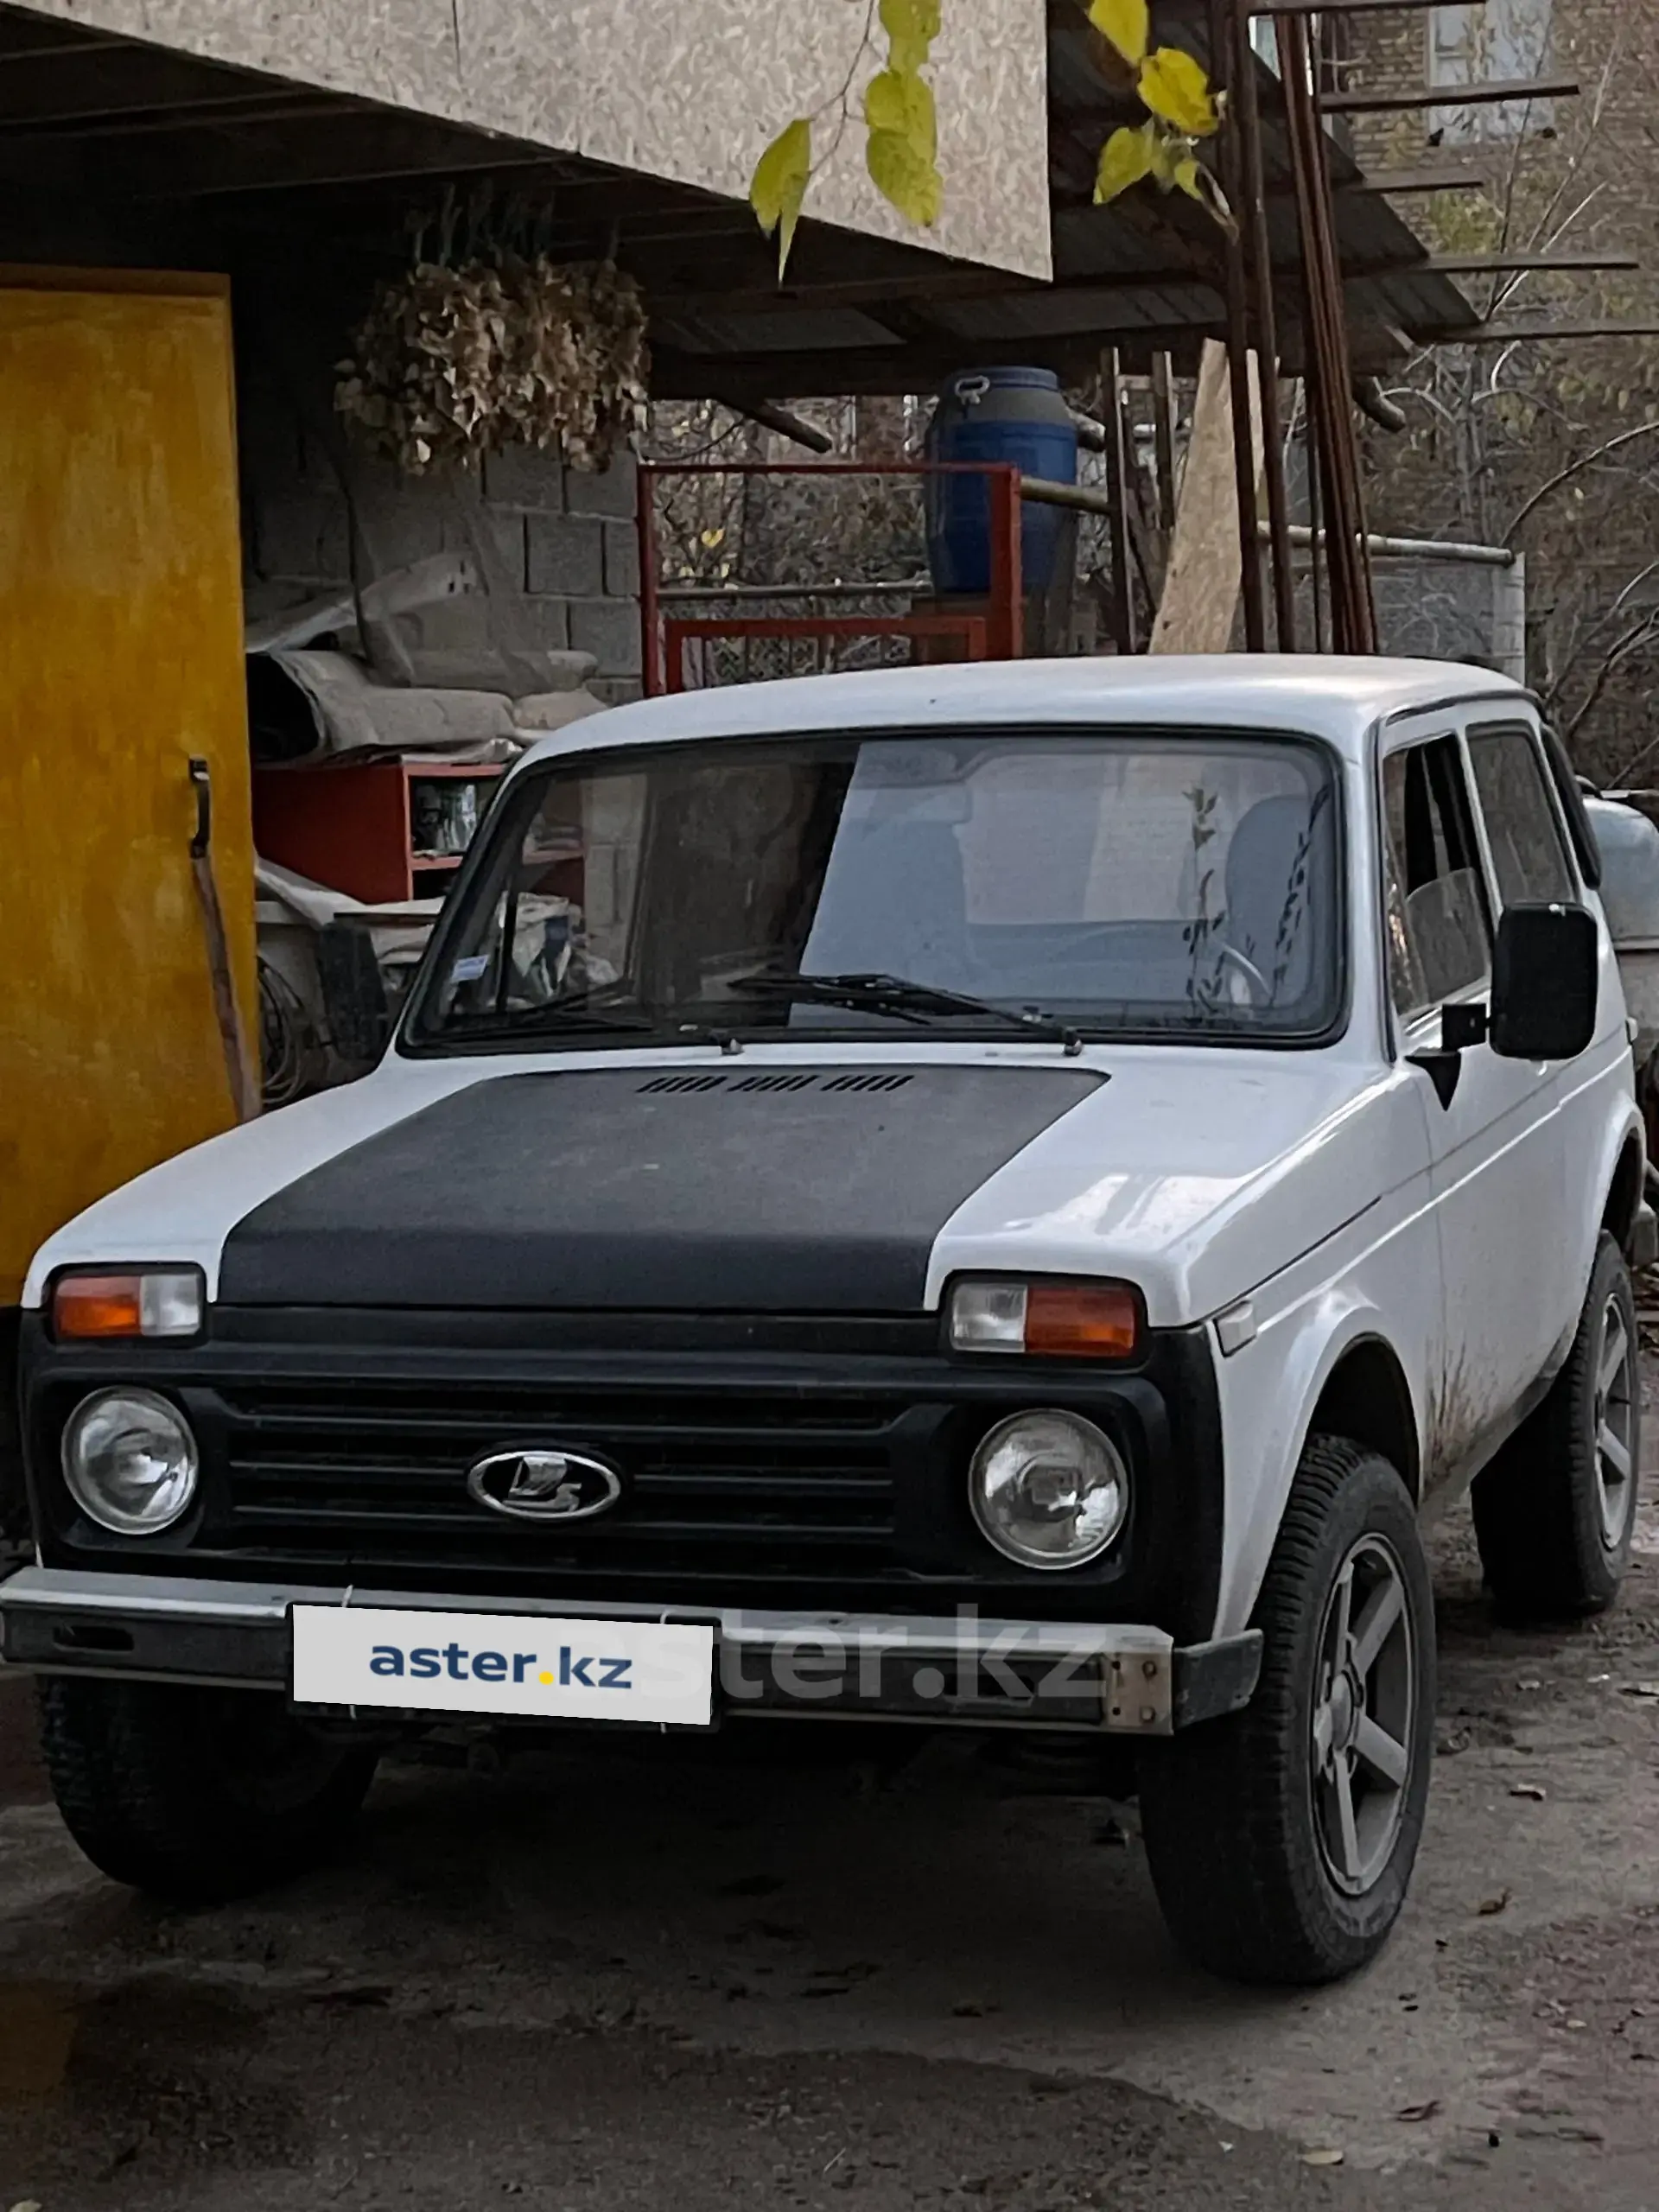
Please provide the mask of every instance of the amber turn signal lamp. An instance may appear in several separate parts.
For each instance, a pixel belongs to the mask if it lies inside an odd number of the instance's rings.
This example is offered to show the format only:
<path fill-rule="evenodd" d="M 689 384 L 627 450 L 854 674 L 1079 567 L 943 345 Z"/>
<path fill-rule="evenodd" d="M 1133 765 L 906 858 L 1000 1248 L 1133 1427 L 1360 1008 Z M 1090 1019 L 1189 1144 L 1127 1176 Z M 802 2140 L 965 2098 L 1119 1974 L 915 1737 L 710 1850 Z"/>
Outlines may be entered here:
<path fill-rule="evenodd" d="M 1137 1351 L 1141 1331 L 1141 1301 L 1133 1287 L 1123 1283 L 1011 1280 L 1004 1278 L 961 1281 L 951 1293 L 949 1323 L 951 1348 L 958 1351 L 1058 1357 L 1126 1358 Z"/>
<path fill-rule="evenodd" d="M 202 1278 L 196 1269 L 174 1269 L 109 1273 L 77 1273 L 60 1277 L 54 1287 L 51 1310 L 53 1335 L 60 1341 L 75 1342 L 194 1338 L 202 1327 L 204 1300 Z"/>
<path fill-rule="evenodd" d="M 1139 1336 L 1138 1300 L 1128 1286 L 1120 1284 L 1082 1285 L 1037 1282 L 1029 1287 L 1025 1331 L 1025 1349 L 1029 1355 L 1124 1358 L 1135 1353 Z"/>

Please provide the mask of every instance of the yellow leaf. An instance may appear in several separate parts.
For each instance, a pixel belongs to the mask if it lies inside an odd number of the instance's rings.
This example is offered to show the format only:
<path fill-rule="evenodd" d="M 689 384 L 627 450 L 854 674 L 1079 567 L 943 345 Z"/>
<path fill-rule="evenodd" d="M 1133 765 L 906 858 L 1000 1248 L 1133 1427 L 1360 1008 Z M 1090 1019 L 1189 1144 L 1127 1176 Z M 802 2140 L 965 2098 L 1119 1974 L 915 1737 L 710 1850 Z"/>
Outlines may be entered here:
<path fill-rule="evenodd" d="M 874 130 L 869 134 L 867 152 L 868 170 L 880 191 L 899 212 L 919 225 L 931 227 L 938 219 L 943 202 L 943 181 L 932 159 L 907 137 L 893 131 Z"/>
<path fill-rule="evenodd" d="M 1089 10 L 1089 19 L 1128 64 L 1137 67 L 1147 59 L 1150 32 L 1148 0 L 1093 0 Z"/>
<path fill-rule="evenodd" d="M 1192 140 L 1177 132 L 1165 130 L 1154 120 L 1146 126 L 1151 145 L 1149 163 L 1151 173 L 1165 193 L 1179 189 L 1202 204 L 1204 197 L 1199 178 L 1199 166 Z"/>
<path fill-rule="evenodd" d="M 776 232 L 779 236 L 780 278 L 785 269 L 811 174 L 812 158 L 811 123 L 804 118 L 793 120 L 764 152 L 752 178 L 749 198 L 762 230 L 769 235 Z"/>
<path fill-rule="evenodd" d="M 1149 124 L 1139 130 L 1123 126 L 1113 133 L 1102 151 L 1094 197 L 1096 205 L 1108 204 L 1153 173 L 1154 162 L 1154 126 Z"/>
<path fill-rule="evenodd" d="M 941 0 L 880 0 L 880 19 L 889 41 L 889 67 L 895 73 L 912 74 L 926 63 L 931 44 L 941 30 Z"/>
<path fill-rule="evenodd" d="M 1205 137 L 1216 132 L 1219 119 L 1205 70 L 1190 54 L 1166 46 L 1154 52 L 1141 67 L 1139 92 L 1147 108 L 1188 137 Z"/>
<path fill-rule="evenodd" d="M 871 130 L 895 133 L 919 149 L 931 163 L 937 154 L 937 110 L 932 89 L 925 80 L 914 75 L 887 69 L 872 79 L 865 94 L 865 114 Z"/>

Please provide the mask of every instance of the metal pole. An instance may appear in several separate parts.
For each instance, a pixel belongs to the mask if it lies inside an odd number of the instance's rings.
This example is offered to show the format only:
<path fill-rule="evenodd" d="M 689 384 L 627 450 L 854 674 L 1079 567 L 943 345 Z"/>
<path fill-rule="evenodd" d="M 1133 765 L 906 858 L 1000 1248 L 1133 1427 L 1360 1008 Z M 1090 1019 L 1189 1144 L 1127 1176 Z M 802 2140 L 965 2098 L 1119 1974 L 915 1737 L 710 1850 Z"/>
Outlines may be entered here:
<path fill-rule="evenodd" d="M 986 468 L 989 480 L 991 601 L 988 645 L 993 658 L 1011 659 L 1023 657 L 1025 619 L 1020 500 L 1020 471 L 1010 465 L 996 464 Z"/>
<path fill-rule="evenodd" d="M 1305 462 L 1308 488 L 1308 511 L 1311 518 L 1309 574 L 1312 599 L 1315 653 L 1324 654 L 1332 649 L 1328 615 L 1330 574 L 1329 543 L 1325 531 L 1322 468 L 1311 385 L 1305 376 L 1301 388 Z"/>
<path fill-rule="evenodd" d="M 1128 512 L 1128 458 L 1126 446 L 1122 371 L 1118 348 L 1109 348 L 1103 355 L 1103 372 L 1107 400 L 1105 458 L 1108 493 L 1111 510 L 1109 531 L 1112 561 L 1112 603 L 1116 647 L 1120 655 L 1132 655 L 1141 651 L 1136 620 Z"/>
<path fill-rule="evenodd" d="M 1296 193 L 1306 297 L 1306 391 L 1319 454 L 1322 520 L 1325 529 L 1332 638 L 1338 651 L 1367 654 L 1376 651 L 1375 602 L 1365 535 L 1364 505 L 1354 423 L 1347 326 L 1324 124 L 1303 17 L 1276 17 L 1290 151 Z"/>
<path fill-rule="evenodd" d="M 643 462 L 638 467 L 636 527 L 639 542 L 643 686 L 645 696 L 658 696 L 662 690 L 658 632 L 658 571 L 654 525 L 654 470 Z"/>
<path fill-rule="evenodd" d="M 1249 238 L 1260 372 L 1263 454 L 1277 641 L 1281 652 L 1294 653 L 1297 648 L 1294 579 L 1287 531 L 1290 518 L 1284 467 L 1283 432 L 1280 400 L 1277 317 L 1255 53 L 1251 41 L 1249 16 L 1242 0 L 1231 0 L 1235 83 L 1233 114 L 1236 121 L 1245 204 L 1249 210 Z"/>
<path fill-rule="evenodd" d="M 1152 363 L 1155 458 L 1158 479 L 1158 523 L 1166 539 L 1174 531 L 1176 517 L 1175 452 L 1175 410 L 1171 356 L 1166 351 L 1154 353 Z"/>
<path fill-rule="evenodd" d="M 1234 426 L 1234 453 L 1246 646 L 1252 653 L 1266 651 L 1266 624 L 1261 546 L 1256 527 L 1258 502 L 1255 461 L 1255 408 L 1250 378 L 1248 304 L 1242 235 L 1235 226 L 1223 239 L 1228 357 Z M 1219 91 L 1230 91 L 1230 37 L 1232 13 L 1229 0 L 1208 0 L 1211 78 Z M 1238 132 L 1230 120 L 1224 124 L 1218 139 L 1223 189 L 1230 207 L 1239 208 L 1243 188 Z"/>

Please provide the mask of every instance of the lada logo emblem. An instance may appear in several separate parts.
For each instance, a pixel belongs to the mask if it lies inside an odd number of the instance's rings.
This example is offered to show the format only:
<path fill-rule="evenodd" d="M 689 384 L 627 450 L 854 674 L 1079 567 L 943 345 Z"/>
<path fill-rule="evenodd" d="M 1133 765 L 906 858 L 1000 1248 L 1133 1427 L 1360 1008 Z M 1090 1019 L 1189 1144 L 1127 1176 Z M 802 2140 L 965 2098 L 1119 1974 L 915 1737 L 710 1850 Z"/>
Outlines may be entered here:
<path fill-rule="evenodd" d="M 467 1491 L 478 1503 L 501 1515 L 528 1520 L 566 1522 L 593 1517 L 613 1506 L 622 1496 L 621 1480 L 614 1469 L 598 1459 L 575 1452 L 521 1451 L 495 1454 L 474 1464 L 467 1477 Z"/>

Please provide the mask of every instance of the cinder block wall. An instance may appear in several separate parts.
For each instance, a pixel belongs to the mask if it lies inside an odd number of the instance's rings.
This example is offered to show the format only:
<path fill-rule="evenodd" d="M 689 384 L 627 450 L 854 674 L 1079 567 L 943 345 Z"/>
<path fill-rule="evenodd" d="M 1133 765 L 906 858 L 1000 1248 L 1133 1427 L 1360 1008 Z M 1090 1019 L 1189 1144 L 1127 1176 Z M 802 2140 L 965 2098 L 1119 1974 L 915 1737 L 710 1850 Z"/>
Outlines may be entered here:
<path fill-rule="evenodd" d="M 482 512 L 499 550 L 507 582 L 524 595 L 521 611 L 530 640 L 544 648 L 586 651 L 598 664 L 593 687 L 609 704 L 638 696 L 641 663 L 635 463 L 624 457 L 601 475 L 566 467 L 557 455 L 520 448 L 486 461 L 478 470 L 432 480 L 404 476 L 393 465 L 348 447 L 366 578 L 471 543 L 458 509 Z M 250 605 L 264 613 L 351 581 L 351 508 L 322 429 L 331 401 L 318 378 L 298 404 L 291 384 L 245 357 L 239 391 L 242 499 Z M 497 612 L 486 596 L 455 600 L 407 621 L 410 641 L 428 650 L 465 652 L 487 645 Z"/>

